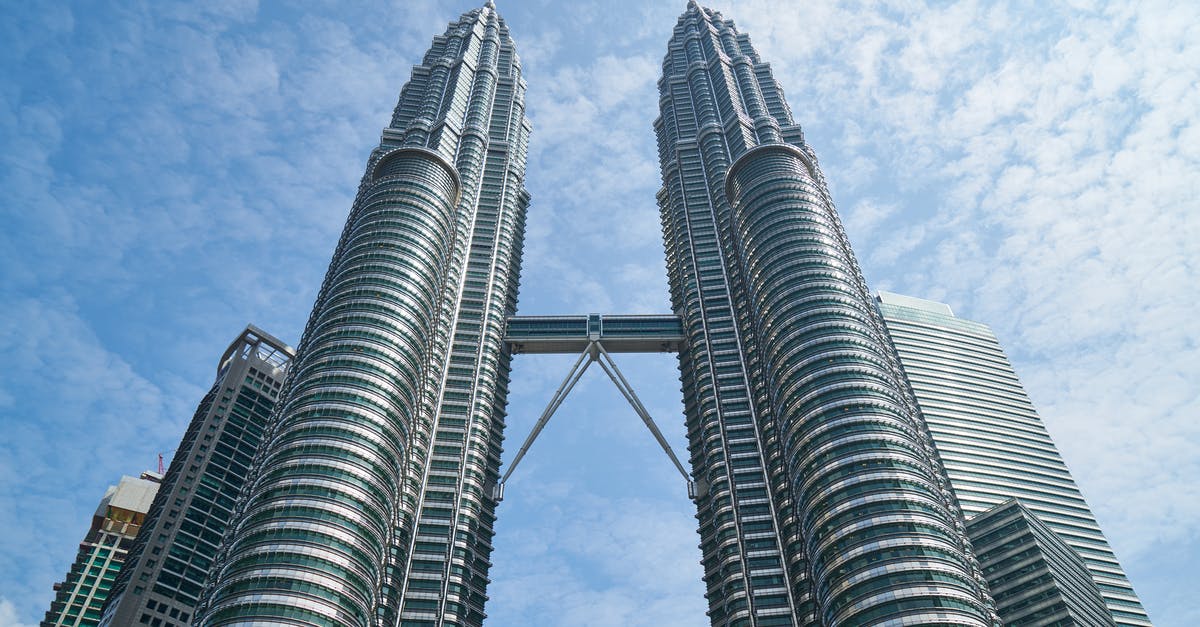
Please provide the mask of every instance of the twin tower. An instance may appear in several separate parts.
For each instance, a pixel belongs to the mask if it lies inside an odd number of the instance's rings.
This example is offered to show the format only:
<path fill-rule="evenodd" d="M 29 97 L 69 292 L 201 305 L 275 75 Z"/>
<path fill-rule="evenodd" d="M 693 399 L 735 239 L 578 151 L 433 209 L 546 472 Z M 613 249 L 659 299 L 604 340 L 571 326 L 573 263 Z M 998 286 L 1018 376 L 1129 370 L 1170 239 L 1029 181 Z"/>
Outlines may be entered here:
<path fill-rule="evenodd" d="M 944 467 L 851 249 L 820 169 L 770 70 L 741 32 L 719 14 L 691 3 L 674 27 L 659 82 L 661 115 L 655 123 L 663 185 L 658 194 L 674 317 L 656 316 L 679 354 L 691 467 L 710 622 L 722 626 L 996 625 L 997 615 Z M 506 335 L 515 312 L 528 194 L 523 186 L 529 133 L 520 63 L 507 27 L 491 2 L 451 23 L 415 68 L 366 170 L 274 412 L 197 610 L 197 625 L 481 626 L 498 500 L 506 396 L 514 344 Z M 515 319 L 543 336 L 580 334 L 595 361 L 624 323 L 636 337 L 636 319 Z"/>

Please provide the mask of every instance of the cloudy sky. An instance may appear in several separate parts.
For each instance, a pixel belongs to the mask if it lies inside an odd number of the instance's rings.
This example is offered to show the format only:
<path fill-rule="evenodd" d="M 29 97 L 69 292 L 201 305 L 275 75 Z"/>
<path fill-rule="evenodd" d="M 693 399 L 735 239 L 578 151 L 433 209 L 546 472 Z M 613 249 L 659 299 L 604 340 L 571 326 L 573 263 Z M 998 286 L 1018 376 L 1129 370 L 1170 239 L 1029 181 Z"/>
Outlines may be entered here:
<path fill-rule="evenodd" d="M 227 343 L 250 321 L 295 344 L 368 156 L 411 69 L 435 34 L 472 3 L 439 2 L 257 4 L 252 0 L 196 3 L 144 2 L 4 3 L 0 8 L 0 361 L 0 627 L 29 626 L 41 619 L 107 484 L 154 466 L 158 452 L 172 452 Z M 1200 625 L 1195 564 L 1200 557 L 1200 123 L 1200 4 L 1193 2 L 873 2 L 712 0 L 751 37 L 772 67 L 821 162 L 871 286 L 946 301 L 959 315 L 990 324 L 996 330 L 1157 626 Z M 524 314 L 667 311 L 666 283 L 654 193 L 660 185 L 651 125 L 658 112 L 655 85 L 667 39 L 684 2 L 499 0 L 523 56 L 533 133 L 527 181 L 532 195 L 520 305 Z M 491 625 L 705 625 L 694 511 L 681 481 L 640 422 L 600 372 L 592 372 L 563 407 L 511 481 L 500 512 L 489 609 Z M 522 356 L 515 363 L 507 454 L 513 454 L 570 363 L 554 357 Z M 619 362 L 681 454 L 684 432 L 673 357 L 623 355 Z"/>

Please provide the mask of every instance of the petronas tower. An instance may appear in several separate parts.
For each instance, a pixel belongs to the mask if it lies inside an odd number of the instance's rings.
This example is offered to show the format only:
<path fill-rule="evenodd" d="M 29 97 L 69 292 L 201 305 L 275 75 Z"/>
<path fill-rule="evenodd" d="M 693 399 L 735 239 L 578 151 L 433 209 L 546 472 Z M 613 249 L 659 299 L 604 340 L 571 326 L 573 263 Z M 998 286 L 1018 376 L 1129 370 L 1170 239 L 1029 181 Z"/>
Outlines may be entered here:
<path fill-rule="evenodd" d="M 528 134 L 520 64 L 506 26 L 491 3 L 451 23 L 414 70 L 377 148 L 373 151 L 290 371 L 279 413 L 255 462 L 252 478 L 200 609 L 200 625 L 298 624 L 313 625 L 481 624 L 496 504 L 485 496 L 497 477 L 509 363 L 500 339 L 505 318 L 514 312 L 527 194 L 523 185 Z"/>
<path fill-rule="evenodd" d="M 658 194 L 673 312 L 665 315 L 516 316 L 516 297 L 528 195 L 523 187 L 528 137 L 520 63 L 505 23 L 490 2 L 452 22 L 413 71 L 377 148 L 373 150 L 319 294 L 194 613 L 197 626 L 314 625 L 337 627 L 477 627 L 483 624 L 494 524 L 507 479 L 589 365 L 597 362 L 639 414 L 684 478 L 696 506 L 708 616 L 719 627 L 997 626 L 1001 623 L 947 471 L 963 467 L 956 447 L 942 460 L 879 308 L 864 280 L 812 149 L 807 144 L 769 67 L 731 21 L 691 1 L 673 29 L 659 82 L 660 115 L 655 124 L 663 185 Z M 1017 503 L 999 489 L 986 504 L 1006 508 L 975 527 L 990 551 L 988 576 L 1002 582 L 1005 607 L 1055 622 L 1069 609 L 1031 607 L 1021 594 L 1054 594 L 1102 617 L 1101 591 L 1089 589 L 1085 564 L 1028 512 L 1059 511 L 1050 503 Z M 499 473 L 510 360 L 519 353 L 578 353 L 574 366 L 502 477 Z M 610 354 L 678 351 L 691 468 L 677 458 Z M 1037 571 L 1038 586 L 1013 590 L 1012 581 L 1036 578 L 1005 533 L 1010 519 L 1080 585 L 1061 590 Z M 1088 562 L 1108 578 L 1108 598 L 1137 600 L 1108 553 Z M 1098 547 L 1092 535 L 1071 546 Z"/>
<path fill-rule="evenodd" d="M 674 28 L 659 84 L 661 117 L 655 122 L 663 181 L 659 194 L 673 311 L 682 319 L 687 342 L 680 355 L 693 477 L 710 487 L 697 501 L 709 612 L 713 625 L 991 625 L 994 616 L 978 566 L 971 554 L 962 516 L 844 232 L 818 164 L 767 65 L 731 21 L 692 2 Z"/>

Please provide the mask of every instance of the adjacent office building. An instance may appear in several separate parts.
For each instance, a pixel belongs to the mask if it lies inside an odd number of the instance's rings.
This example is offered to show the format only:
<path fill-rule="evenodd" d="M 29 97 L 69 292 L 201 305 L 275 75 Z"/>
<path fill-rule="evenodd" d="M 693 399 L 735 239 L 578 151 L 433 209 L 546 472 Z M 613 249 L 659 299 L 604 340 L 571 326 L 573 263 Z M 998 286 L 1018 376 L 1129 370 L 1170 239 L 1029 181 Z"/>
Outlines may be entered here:
<path fill-rule="evenodd" d="M 1008 627 L 1116 627 L 1113 619 L 1084 562 L 1074 550 L 1017 499 L 1011 499 L 969 519 L 967 526 L 1002 622 Z"/>
<path fill-rule="evenodd" d="M 507 27 L 490 2 L 452 22 L 413 71 L 377 148 L 373 151 L 296 356 L 285 393 L 223 554 L 219 556 L 198 620 L 203 625 L 272 623 L 339 625 L 481 625 L 496 506 L 490 495 L 498 474 L 509 362 L 501 340 L 504 321 L 514 310 L 525 213 L 529 198 L 523 186 L 528 133 L 520 64 Z"/>
<path fill-rule="evenodd" d="M 956 317 L 946 304 L 880 291 L 878 306 L 963 511 L 970 518 L 1015 497 L 1082 557 L 1119 625 L 1150 626 L 1148 617 L 994 334 L 986 325 Z"/>
<path fill-rule="evenodd" d="M 288 345 L 250 324 L 229 346 L 218 361 L 215 382 L 200 403 L 182 439 L 104 611 L 100 624 L 116 626 L 185 627 L 190 625 L 200 592 L 230 521 L 231 514 L 265 432 L 294 351 Z"/>
<path fill-rule="evenodd" d="M 159 487 L 160 475 L 146 471 L 140 478 L 124 476 L 117 485 L 109 487 L 96 510 L 91 526 L 64 581 L 53 586 L 57 594 L 49 609 L 40 627 L 92 627 L 99 623 L 102 607 L 109 596 L 116 579 L 126 562 L 131 546 L 143 528 L 146 515 Z"/>

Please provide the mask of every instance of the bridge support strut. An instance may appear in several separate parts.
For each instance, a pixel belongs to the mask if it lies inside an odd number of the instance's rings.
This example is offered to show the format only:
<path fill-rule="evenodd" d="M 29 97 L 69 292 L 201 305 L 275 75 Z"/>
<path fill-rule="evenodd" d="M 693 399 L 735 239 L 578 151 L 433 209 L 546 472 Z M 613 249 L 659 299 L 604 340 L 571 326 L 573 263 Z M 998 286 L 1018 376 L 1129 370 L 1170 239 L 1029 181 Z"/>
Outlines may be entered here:
<path fill-rule="evenodd" d="M 674 452 L 645 407 L 600 341 L 592 338 L 556 391 L 504 474 L 493 489 L 493 499 L 498 502 L 503 499 L 505 484 L 540 433 L 591 364 L 597 362 L 630 404 L 684 479 L 687 485 L 689 498 L 696 499 L 703 497 L 707 492 L 707 486 L 702 482 L 694 482 Z"/>

